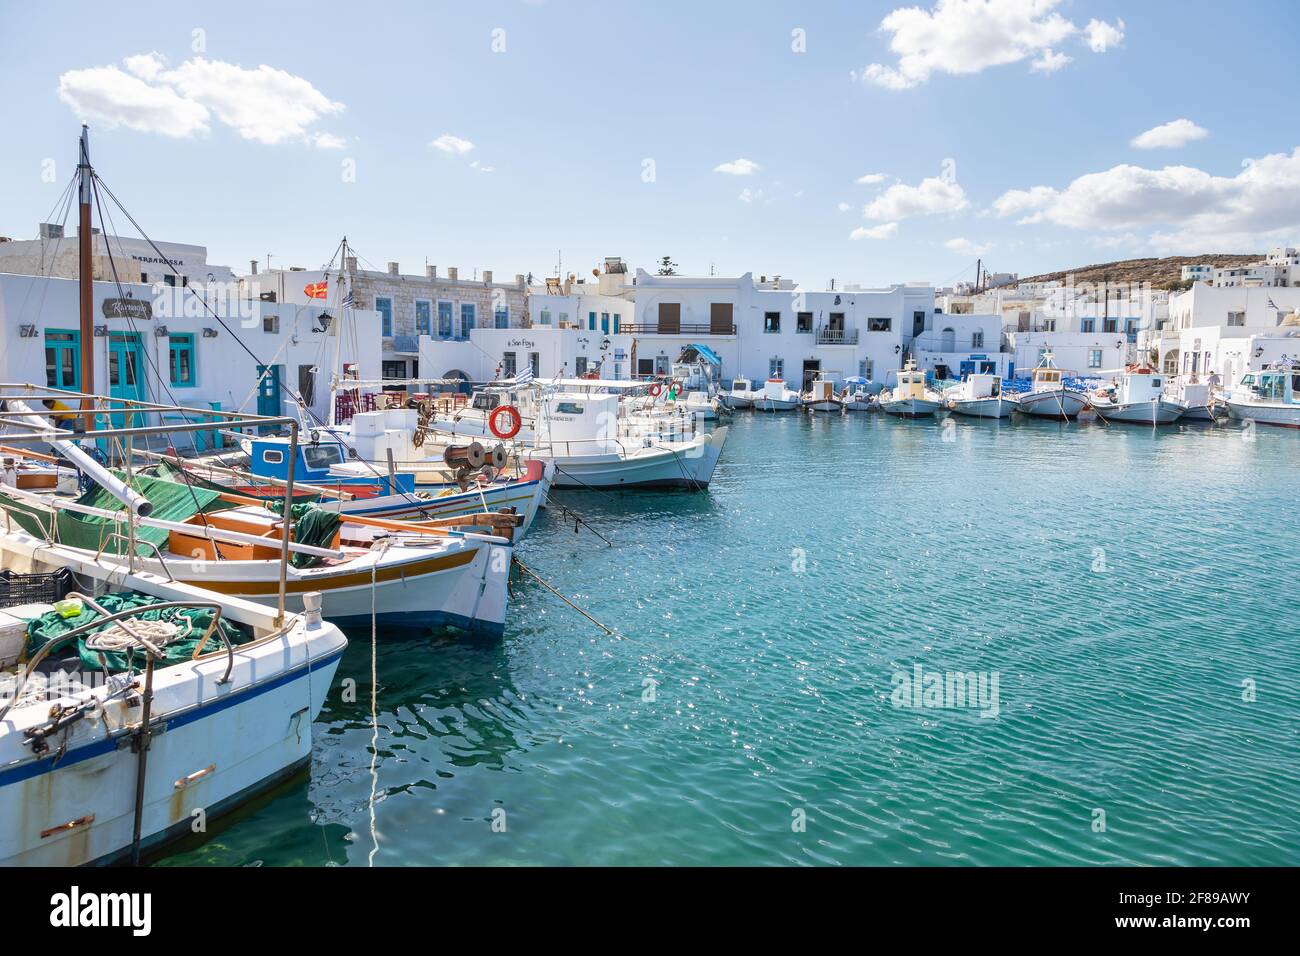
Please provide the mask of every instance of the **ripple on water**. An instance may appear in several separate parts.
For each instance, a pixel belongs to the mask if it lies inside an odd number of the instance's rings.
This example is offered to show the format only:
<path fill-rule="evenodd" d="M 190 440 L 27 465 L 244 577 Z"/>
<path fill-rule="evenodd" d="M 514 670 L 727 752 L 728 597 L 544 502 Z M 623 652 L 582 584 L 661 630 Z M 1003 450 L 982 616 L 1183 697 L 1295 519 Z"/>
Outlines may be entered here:
<path fill-rule="evenodd" d="M 1251 444 L 1230 427 L 1160 430 L 1031 422 L 957 424 L 949 443 L 938 425 L 881 419 L 750 415 L 734 422 L 716 479 L 708 495 L 556 493 L 617 544 L 613 548 L 545 513 L 523 548 L 529 564 L 625 637 L 610 639 L 528 582 L 518 586 L 505 641 L 493 648 L 445 640 L 381 643 L 377 827 L 379 864 L 1145 864 L 1294 864 L 1300 854 L 1300 733 L 1294 689 L 1300 681 L 1294 578 L 1295 472 L 1300 436 L 1261 430 Z M 311 775 L 239 816 L 201 847 L 172 855 L 166 863 L 364 864 L 370 849 L 369 635 L 355 634 L 338 675 L 357 681 L 356 703 L 342 702 L 337 686 L 319 720 Z M 935 671 L 998 672 L 999 712 L 895 708 L 891 677 L 918 664 Z M 493 832 L 493 811 L 505 811 L 506 832 Z M 1243 681 L 1254 681 L 1256 700 L 1243 701 Z"/>

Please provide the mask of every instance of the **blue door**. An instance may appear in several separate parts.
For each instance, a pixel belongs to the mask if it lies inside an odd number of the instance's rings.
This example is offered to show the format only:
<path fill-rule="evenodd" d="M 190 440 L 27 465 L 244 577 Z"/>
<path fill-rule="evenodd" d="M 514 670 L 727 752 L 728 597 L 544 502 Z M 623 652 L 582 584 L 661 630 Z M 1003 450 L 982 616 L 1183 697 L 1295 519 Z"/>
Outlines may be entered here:
<path fill-rule="evenodd" d="M 259 377 L 257 399 L 257 414 L 272 417 L 278 417 L 282 416 L 281 391 L 281 378 L 283 374 L 283 365 L 268 366 L 258 365 L 257 370 Z M 264 428 L 259 431 L 268 430 Z"/>
<path fill-rule="evenodd" d="M 108 370 L 109 397 L 135 401 L 145 401 L 147 394 L 144 371 L 145 365 L 143 347 L 139 333 L 113 333 L 109 337 Z M 138 414 L 110 414 L 112 428 L 136 427 L 144 425 L 144 415 Z M 119 404 L 111 404 L 115 408 L 126 407 Z"/>

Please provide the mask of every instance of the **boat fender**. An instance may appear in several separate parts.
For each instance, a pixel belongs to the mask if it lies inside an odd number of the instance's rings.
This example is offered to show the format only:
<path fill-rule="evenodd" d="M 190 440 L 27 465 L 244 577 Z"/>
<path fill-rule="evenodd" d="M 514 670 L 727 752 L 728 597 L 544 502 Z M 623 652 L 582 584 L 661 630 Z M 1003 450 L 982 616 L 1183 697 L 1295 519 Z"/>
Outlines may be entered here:
<path fill-rule="evenodd" d="M 503 405 L 494 410 L 489 417 L 489 427 L 494 436 L 503 440 L 511 439 L 519 433 L 522 423 L 521 415 L 516 408 L 510 405 Z M 504 415 L 508 417 L 510 424 L 503 428 L 499 423 L 499 419 Z"/>

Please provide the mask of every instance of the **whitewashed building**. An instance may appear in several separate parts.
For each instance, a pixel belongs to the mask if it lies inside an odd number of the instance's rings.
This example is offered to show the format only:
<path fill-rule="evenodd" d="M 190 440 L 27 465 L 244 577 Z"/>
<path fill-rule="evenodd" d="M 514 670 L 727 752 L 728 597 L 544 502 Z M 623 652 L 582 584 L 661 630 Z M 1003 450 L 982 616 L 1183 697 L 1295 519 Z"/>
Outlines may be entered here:
<path fill-rule="evenodd" d="M 207 263 L 207 249 L 200 245 L 159 241 L 152 244 L 142 238 L 107 236 L 92 228 L 92 277 L 97 280 L 187 286 L 205 286 L 235 282 L 234 274 L 229 267 Z M 0 237 L 0 273 L 48 276 L 58 278 L 76 278 L 79 274 L 79 243 L 75 234 L 65 235 L 63 225 L 42 222 L 39 227 L 39 238 L 31 240 L 13 240 Z"/>
<path fill-rule="evenodd" d="M 534 325 L 530 328 L 491 329 L 473 328 L 466 340 L 442 339 L 422 335 L 419 340 L 419 363 L 425 377 L 462 381 L 464 391 L 472 384 L 513 377 L 530 367 L 535 378 L 542 381 L 596 374 L 605 379 L 629 378 L 633 339 L 626 333 L 605 333 L 569 325 Z"/>
<path fill-rule="evenodd" d="M 879 382 L 898 367 L 914 336 L 925 331 L 934 313 L 934 289 L 927 285 L 896 285 L 881 289 L 811 291 L 779 277 L 754 279 L 752 272 L 736 277 L 657 276 L 638 269 L 635 280 L 635 320 L 630 329 L 635 338 L 635 375 L 665 374 L 687 344 L 706 343 L 721 358 L 724 377 L 742 376 L 759 381 L 778 374 L 798 389 L 820 373 L 837 381 L 856 374 Z"/>
<path fill-rule="evenodd" d="M 200 301 L 197 289 L 97 281 L 93 283 L 94 389 L 98 393 L 131 400 L 298 417 L 298 395 L 321 421 L 327 418 L 331 370 L 348 364 L 359 378 L 378 378 L 380 358 L 379 317 L 374 311 L 352 313 L 355 332 L 338 336 L 339 325 L 324 307 L 255 301 L 211 295 Z M 83 388 L 78 280 L 0 273 L 0 380 L 72 390 Z"/>
<path fill-rule="evenodd" d="M 1300 330 L 1290 323 L 1290 317 L 1300 306 L 1300 287 L 1211 286 L 1199 283 L 1170 299 L 1168 322 L 1142 337 L 1140 345 L 1148 354 L 1153 353 L 1161 371 L 1168 375 L 1201 376 L 1216 372 L 1224 386 L 1235 385 L 1246 371 L 1260 368 L 1262 364 L 1279 361 L 1283 355 L 1293 358 L 1300 355 Z"/>
<path fill-rule="evenodd" d="M 472 277 L 462 277 L 457 267 L 448 268 L 444 275 L 435 264 L 427 266 L 423 275 L 403 274 L 398 262 L 388 262 L 386 271 L 362 270 L 355 255 L 344 262 L 356 306 L 379 313 L 383 355 L 381 369 L 383 378 L 400 379 L 429 374 L 419 363 L 421 336 L 427 336 L 446 341 L 468 341 L 472 330 L 523 328 L 529 324 L 526 279 L 520 274 L 510 283 L 496 282 L 492 270 Z M 255 267 L 242 280 L 251 297 L 294 303 L 323 302 L 329 304 L 338 302 L 337 271 L 293 269 L 256 272 Z M 325 299 L 313 300 L 305 290 L 325 282 Z"/>

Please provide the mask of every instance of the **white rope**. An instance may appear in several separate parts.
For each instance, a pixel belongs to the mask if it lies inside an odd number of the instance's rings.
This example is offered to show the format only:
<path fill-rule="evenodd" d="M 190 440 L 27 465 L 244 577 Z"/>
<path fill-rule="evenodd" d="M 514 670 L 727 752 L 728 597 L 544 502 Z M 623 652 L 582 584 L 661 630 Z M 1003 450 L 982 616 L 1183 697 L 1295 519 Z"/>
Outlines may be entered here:
<path fill-rule="evenodd" d="M 375 556 L 372 565 L 371 599 L 371 681 L 370 712 L 372 728 L 370 769 L 371 785 L 369 800 L 369 829 L 372 840 L 372 847 L 368 855 L 368 866 L 373 867 L 378 848 L 378 839 L 375 807 L 378 783 L 377 770 L 377 760 L 379 729 L 377 715 L 377 622 L 376 596 L 377 568 L 383 555 L 391 544 L 391 539 L 385 539 L 371 549 Z"/>
<path fill-rule="evenodd" d="M 192 623 L 188 618 L 184 618 L 184 628 L 174 622 L 138 620 L 131 623 L 130 631 L 118 622 L 102 631 L 86 636 L 85 643 L 87 648 L 95 651 L 114 652 L 141 647 L 142 639 L 158 647 L 165 646 L 188 636 L 192 629 Z"/>

